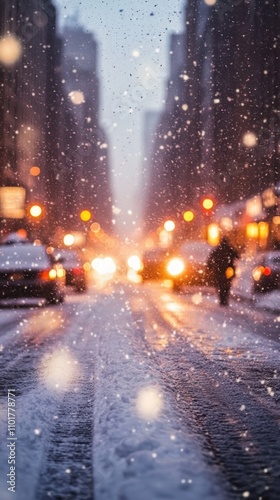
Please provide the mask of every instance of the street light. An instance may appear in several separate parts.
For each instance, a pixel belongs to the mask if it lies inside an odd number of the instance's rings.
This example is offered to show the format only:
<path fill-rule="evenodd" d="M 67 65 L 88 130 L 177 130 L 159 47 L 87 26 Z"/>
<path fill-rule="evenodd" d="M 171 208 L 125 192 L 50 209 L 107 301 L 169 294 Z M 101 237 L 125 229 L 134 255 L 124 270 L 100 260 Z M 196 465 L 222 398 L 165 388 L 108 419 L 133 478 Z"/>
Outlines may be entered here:
<path fill-rule="evenodd" d="M 183 217 L 186 222 L 190 222 L 193 221 L 194 217 L 194 212 L 190 210 L 188 210 L 184 212 Z"/>
<path fill-rule="evenodd" d="M 175 225 L 174 221 L 170 220 L 168 220 L 164 223 L 164 227 L 165 231 L 170 232 L 174 231 L 175 227 Z"/>
<path fill-rule="evenodd" d="M 90 211 L 88 210 L 82 210 L 80 214 L 80 218 L 83 222 L 87 222 L 91 219 L 92 215 Z"/>
<path fill-rule="evenodd" d="M 29 211 L 30 216 L 35 219 L 39 219 L 43 214 L 43 210 L 42 206 L 38 204 L 33 204 L 35 205 L 30 206 Z"/>
<path fill-rule="evenodd" d="M 208 211 L 212 210 L 214 206 L 214 202 L 211 198 L 207 197 L 202 200 L 202 206 L 204 209 L 204 210 L 208 212 Z"/>

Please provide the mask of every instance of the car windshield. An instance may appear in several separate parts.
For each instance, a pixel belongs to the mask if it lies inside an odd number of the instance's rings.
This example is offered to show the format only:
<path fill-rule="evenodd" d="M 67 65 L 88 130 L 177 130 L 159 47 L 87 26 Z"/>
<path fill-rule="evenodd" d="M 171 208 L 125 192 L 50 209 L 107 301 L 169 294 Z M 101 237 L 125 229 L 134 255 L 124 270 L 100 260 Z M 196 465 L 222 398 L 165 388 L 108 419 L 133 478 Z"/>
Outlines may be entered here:
<path fill-rule="evenodd" d="M 44 247 L 28 245 L 9 245 L 0 247 L 0 269 L 3 270 L 26 269 L 41 268 L 45 268 L 50 266 L 50 262 L 48 256 L 45 251 Z"/>

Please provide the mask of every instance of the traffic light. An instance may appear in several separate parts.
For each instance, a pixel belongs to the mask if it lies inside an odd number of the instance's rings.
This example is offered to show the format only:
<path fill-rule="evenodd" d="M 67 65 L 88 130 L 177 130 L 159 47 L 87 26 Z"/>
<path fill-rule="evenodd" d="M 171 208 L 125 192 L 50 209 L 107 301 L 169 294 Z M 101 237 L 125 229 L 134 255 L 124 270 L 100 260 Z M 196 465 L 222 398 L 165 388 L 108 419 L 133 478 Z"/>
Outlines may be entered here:
<path fill-rule="evenodd" d="M 204 197 L 201 201 L 201 204 L 204 214 L 208 215 L 212 214 L 213 209 L 215 204 L 213 198 L 209 196 L 206 196 L 208 197 Z"/>
<path fill-rule="evenodd" d="M 192 222 L 195 216 L 194 212 L 192 210 L 188 210 L 184 212 L 183 217 L 186 222 Z"/>
<path fill-rule="evenodd" d="M 34 204 L 30 205 L 28 212 L 29 212 L 29 216 L 33 219 L 39 220 L 40 219 L 44 216 L 44 210 L 42 206 L 42 205 L 35 203 L 37 204 Z"/>
<path fill-rule="evenodd" d="M 80 219 L 84 222 L 89 222 L 92 217 L 92 213 L 88 210 L 84 210 L 80 212 Z"/>

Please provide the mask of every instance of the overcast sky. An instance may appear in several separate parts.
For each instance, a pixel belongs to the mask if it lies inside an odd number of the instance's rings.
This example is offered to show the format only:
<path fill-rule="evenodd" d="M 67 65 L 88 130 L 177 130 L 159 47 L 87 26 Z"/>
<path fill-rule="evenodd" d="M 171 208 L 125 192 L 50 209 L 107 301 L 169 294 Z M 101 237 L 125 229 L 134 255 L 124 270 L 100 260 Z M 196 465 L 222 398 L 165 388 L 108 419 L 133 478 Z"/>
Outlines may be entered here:
<path fill-rule="evenodd" d="M 161 109 L 165 95 L 165 80 L 169 70 L 169 42 L 171 32 L 183 32 L 184 8 L 186 0 L 145 0 L 134 2 L 130 0 L 105 0 L 55 0 L 59 13 L 60 23 L 65 22 L 74 14 L 78 14 L 79 23 L 93 33 L 99 45 L 99 68 L 101 95 L 101 118 L 108 135 L 116 206 L 121 211 L 117 218 L 119 225 L 126 222 L 130 227 L 137 218 L 140 204 L 138 188 L 141 178 L 141 171 L 143 163 L 142 145 L 144 112 L 150 109 Z"/>

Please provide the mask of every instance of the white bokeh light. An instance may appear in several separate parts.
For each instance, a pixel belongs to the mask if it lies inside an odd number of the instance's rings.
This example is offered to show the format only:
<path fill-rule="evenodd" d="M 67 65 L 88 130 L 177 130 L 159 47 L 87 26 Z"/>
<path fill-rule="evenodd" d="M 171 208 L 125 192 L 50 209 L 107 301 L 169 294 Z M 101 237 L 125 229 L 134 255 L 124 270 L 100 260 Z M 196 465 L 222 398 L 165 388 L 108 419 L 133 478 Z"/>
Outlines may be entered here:
<path fill-rule="evenodd" d="M 156 387 L 147 387 L 140 390 L 137 396 L 136 404 L 136 408 L 138 416 L 146 420 L 150 420 L 158 418 L 163 406 L 163 401 L 161 395 L 159 391 Z"/>
<path fill-rule="evenodd" d="M 80 105 L 84 103 L 85 103 L 84 93 L 80 91 L 73 91 L 69 93 L 69 97 L 72 103 L 76 105 Z"/>
<path fill-rule="evenodd" d="M 243 136 L 242 140 L 243 144 L 245 147 L 252 148 L 256 146 L 257 144 L 257 136 L 252 132 L 248 132 Z"/>

